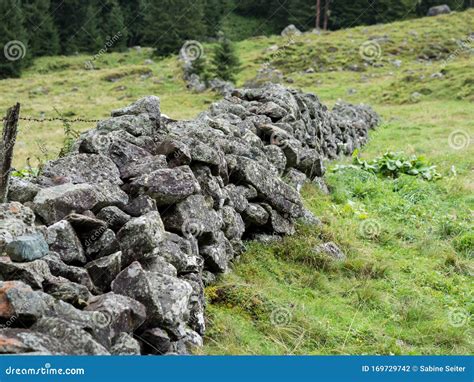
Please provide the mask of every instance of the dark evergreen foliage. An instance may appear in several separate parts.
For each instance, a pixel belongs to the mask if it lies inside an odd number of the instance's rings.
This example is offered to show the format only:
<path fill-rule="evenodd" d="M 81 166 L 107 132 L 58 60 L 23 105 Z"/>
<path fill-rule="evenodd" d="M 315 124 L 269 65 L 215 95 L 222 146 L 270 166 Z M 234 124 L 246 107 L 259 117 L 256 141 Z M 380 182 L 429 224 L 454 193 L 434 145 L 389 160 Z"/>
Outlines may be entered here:
<path fill-rule="evenodd" d="M 26 52 L 23 58 L 13 61 L 7 59 L 4 54 L 0 55 L 0 78 L 18 76 L 33 57 L 48 55 L 83 53 L 94 55 L 100 52 L 122 51 L 131 46 L 140 45 L 153 47 L 159 56 L 177 53 L 186 40 L 206 40 L 215 38 L 218 30 L 224 30 L 235 39 L 241 35 L 252 36 L 267 33 L 278 33 L 289 24 L 295 24 L 299 30 L 309 30 L 315 27 L 316 0 L 126 0 L 0 0 L 0 49 L 4 49 L 9 41 L 20 41 Z M 425 15 L 431 6 L 447 4 L 455 11 L 473 6 L 474 0 L 330 0 L 329 28 L 334 29 L 388 22 Z M 216 52 L 216 56 L 231 54 L 230 41 L 223 40 L 219 45 L 220 52 Z M 321 0 L 321 27 L 323 24 L 323 11 L 328 0 Z M 230 75 L 221 64 L 217 65 L 225 76 Z M 240 25 L 246 17 L 254 21 L 246 25 Z M 243 32 L 240 27 L 250 29 Z M 227 19 L 232 20 L 229 25 Z"/>
<path fill-rule="evenodd" d="M 0 78 L 19 77 L 22 70 L 30 59 L 32 52 L 29 51 L 28 40 L 28 36 L 25 28 L 23 27 L 24 19 L 23 13 L 21 9 L 19 0 L 0 0 L 0 14 L 2 18 L 0 22 Z"/>
<path fill-rule="evenodd" d="M 233 45 L 231 41 L 224 36 L 220 36 L 219 42 L 215 47 L 212 60 L 214 77 L 227 81 L 234 81 L 235 74 L 239 71 L 240 67 L 240 62 L 236 53 Z"/>

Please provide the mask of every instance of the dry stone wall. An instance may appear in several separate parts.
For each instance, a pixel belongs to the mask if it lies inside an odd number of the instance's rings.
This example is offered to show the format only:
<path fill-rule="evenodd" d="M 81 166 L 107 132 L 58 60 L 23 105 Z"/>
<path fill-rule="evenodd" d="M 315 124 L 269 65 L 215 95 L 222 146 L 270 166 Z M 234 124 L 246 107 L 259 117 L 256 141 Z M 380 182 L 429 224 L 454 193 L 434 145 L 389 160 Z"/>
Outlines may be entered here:
<path fill-rule="evenodd" d="M 0 353 L 59 354 L 185 354 L 194 346 L 201 346 L 205 328 L 204 287 L 230 268 L 233 260 L 243 252 L 245 239 L 261 240 L 294 233 L 296 220 L 301 219 L 310 224 L 318 221 L 304 208 L 299 192 L 303 182 L 320 178 L 324 173 L 324 161 L 352 152 L 367 141 L 369 130 L 376 127 L 379 118 L 369 107 L 338 103 L 330 112 L 316 96 L 274 85 L 259 88 L 237 90 L 192 121 L 175 121 L 161 116 L 158 97 L 146 97 L 127 107 L 112 112 L 111 118 L 98 123 L 97 128 L 81 135 L 68 156 L 47 163 L 40 177 L 33 179 L 12 179 L 8 203 L 0 205 L 0 330 Z"/>

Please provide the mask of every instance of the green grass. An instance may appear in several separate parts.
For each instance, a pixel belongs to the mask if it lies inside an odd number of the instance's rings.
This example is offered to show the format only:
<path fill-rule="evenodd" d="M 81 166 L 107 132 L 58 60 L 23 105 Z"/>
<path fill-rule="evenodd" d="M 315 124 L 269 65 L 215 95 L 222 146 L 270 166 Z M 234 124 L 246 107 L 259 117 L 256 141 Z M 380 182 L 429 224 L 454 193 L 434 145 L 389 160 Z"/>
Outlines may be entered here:
<path fill-rule="evenodd" d="M 350 102 L 371 104 L 383 119 L 382 125 L 370 135 L 370 141 L 361 151 L 361 158 L 369 160 L 391 151 L 426 157 L 443 177 L 432 182 L 404 175 L 397 179 L 382 178 L 360 170 L 330 171 L 335 165 L 351 163 L 349 157 L 330 163 L 326 179 L 331 189 L 331 195 L 325 195 L 309 184 L 303 191 L 306 205 L 325 223 L 320 228 L 300 226 L 296 235 L 272 246 L 250 243 L 231 273 L 221 277 L 216 285 L 207 288 L 208 329 L 203 354 L 471 354 L 474 348 L 472 320 L 467 319 L 474 313 L 473 272 L 474 149 L 472 144 L 474 112 L 473 59 L 468 49 L 459 47 L 456 41 L 465 41 L 472 30 L 472 11 L 370 27 L 361 27 L 318 35 L 303 34 L 290 43 L 281 37 L 255 37 L 239 42 L 237 47 L 243 66 L 238 78 L 238 86 L 253 79 L 263 63 L 269 62 L 283 72 L 285 84 L 318 94 L 324 103 L 332 106 L 340 97 Z M 163 112 L 174 118 L 192 118 L 219 97 L 212 93 L 192 94 L 186 88 L 175 56 L 146 66 L 144 60 L 151 57 L 151 49 L 104 55 L 97 60 L 95 72 L 83 70 L 87 56 L 44 58 L 37 60 L 21 79 L 0 81 L 0 108 L 5 109 L 17 101 L 22 102 L 23 115 L 55 117 L 54 107 L 69 117 L 104 118 L 113 108 L 126 105 L 142 95 L 155 94 L 161 98 Z M 23 167 L 27 157 L 39 156 L 38 142 L 43 142 L 51 157 L 57 155 L 64 139 L 60 123 L 22 124 L 15 160 L 17 167 Z M 359 46 L 372 36 L 386 36 L 377 65 L 365 65 L 359 54 Z M 347 260 L 338 264 L 312 252 L 313 246 L 326 241 L 335 241 L 347 255 Z M 457 150 L 453 145 L 452 134 L 458 131 L 472 140 Z M 275 55 L 266 51 L 273 43 L 283 47 Z M 91 128 L 91 124 L 73 125 L 80 130 Z M 349 69 L 355 63 L 364 71 L 354 72 Z M 443 73 L 443 78 L 431 78 L 437 72 Z M 303 72 L 310 67 L 315 68 L 314 74 Z M 402 61 L 400 68 L 393 64 L 394 59 Z M 211 46 L 205 43 L 204 51 L 209 53 Z M 431 56 L 431 61 L 418 59 Z"/>

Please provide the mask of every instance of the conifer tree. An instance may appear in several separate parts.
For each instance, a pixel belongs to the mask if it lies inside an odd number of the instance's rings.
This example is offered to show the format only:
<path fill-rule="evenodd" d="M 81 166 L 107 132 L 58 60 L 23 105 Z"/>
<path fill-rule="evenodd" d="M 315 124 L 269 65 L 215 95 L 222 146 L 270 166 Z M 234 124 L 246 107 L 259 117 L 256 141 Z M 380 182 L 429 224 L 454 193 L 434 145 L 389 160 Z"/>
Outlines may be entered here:
<path fill-rule="evenodd" d="M 215 47 L 213 56 L 212 61 L 214 71 L 213 72 L 216 77 L 226 81 L 235 81 L 235 77 L 236 73 L 240 70 L 240 62 L 236 54 L 234 46 L 231 41 L 221 34 L 220 36 L 219 43 Z"/>
<path fill-rule="evenodd" d="M 124 51 L 126 47 L 128 31 L 126 27 L 122 10 L 117 0 L 102 0 L 101 5 L 101 9 L 99 18 L 100 20 L 100 30 L 102 39 L 108 51 Z"/>
<path fill-rule="evenodd" d="M 144 28 L 144 15 L 147 8 L 147 4 L 146 0 L 118 0 L 121 7 L 124 18 L 124 20 L 128 33 L 127 38 L 128 36 L 127 46 L 132 46 L 140 44 L 143 38 Z"/>
<path fill-rule="evenodd" d="M 103 36 L 100 27 L 100 10 L 95 1 L 91 0 L 82 10 L 82 16 L 80 20 L 81 25 L 79 31 L 75 36 L 75 44 L 77 47 L 77 51 L 83 53 L 96 53 L 105 46 L 105 36 Z"/>
<path fill-rule="evenodd" d="M 77 52 L 88 52 L 93 53 L 100 49 L 103 43 L 99 29 L 99 22 L 98 17 L 99 9 L 95 0 L 52 0 L 52 8 L 55 10 L 54 15 L 55 22 L 58 28 L 60 37 L 61 53 L 66 54 L 71 54 Z"/>
<path fill-rule="evenodd" d="M 165 55 L 178 52 L 182 45 L 187 40 L 201 40 L 205 35 L 204 10 L 204 0 L 191 1 L 185 0 L 163 0 L 157 1 L 149 0 L 146 4 L 146 8 L 144 20 L 144 41 L 155 48 L 156 54 L 161 55 Z"/>
<path fill-rule="evenodd" d="M 25 27 L 28 31 L 29 37 L 29 49 L 33 56 L 55 55 L 59 53 L 59 34 L 50 12 L 51 8 L 51 0 L 23 0 L 23 4 L 22 6 L 25 22 Z"/>
<path fill-rule="evenodd" d="M 19 77 L 23 68 L 27 65 L 30 60 L 31 54 L 29 50 L 27 35 L 24 25 L 24 19 L 19 0 L 2 0 L 0 3 L 0 14 L 4 16 L 0 26 L 0 78 Z"/>
<path fill-rule="evenodd" d="M 289 10 L 288 23 L 294 24 L 298 29 L 303 30 L 307 30 L 314 27 L 315 23 L 314 20 L 314 16 L 316 12 L 315 5 L 315 1 L 301 0 L 291 0 L 289 4 Z"/>

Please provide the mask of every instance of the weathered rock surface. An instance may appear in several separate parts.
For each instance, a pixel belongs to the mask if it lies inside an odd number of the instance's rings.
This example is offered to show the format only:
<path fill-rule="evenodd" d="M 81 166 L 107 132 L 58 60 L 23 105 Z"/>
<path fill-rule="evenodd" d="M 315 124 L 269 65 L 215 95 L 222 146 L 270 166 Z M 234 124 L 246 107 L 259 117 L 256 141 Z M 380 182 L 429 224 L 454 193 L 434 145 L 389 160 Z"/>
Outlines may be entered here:
<path fill-rule="evenodd" d="M 369 130 L 378 125 L 378 117 L 369 107 L 338 102 L 330 112 L 314 95 L 272 84 L 259 88 L 235 89 L 224 83 L 217 84 L 227 96 L 192 121 L 174 121 L 160 114 L 158 97 L 146 97 L 129 106 L 113 111 L 110 118 L 97 124 L 97 128 L 82 134 L 68 156 L 46 163 L 42 177 L 12 181 L 10 202 L 0 205 L 0 323 L 8 328 L 0 330 L 0 354 L 186 354 L 202 344 L 205 327 L 205 305 L 204 286 L 214 282 L 218 274 L 230 271 L 233 261 L 244 251 L 244 239 L 272 242 L 294 233 L 297 220 L 306 224 L 322 224 L 303 204 L 299 193 L 306 182 L 324 184 L 325 161 L 350 153 L 367 142 Z M 333 243 L 326 243 L 313 250 L 337 260 L 343 260 L 344 256 Z M 284 34 L 299 34 L 295 27 L 288 27 Z"/>
<path fill-rule="evenodd" d="M 442 4 L 444 5 L 441 5 L 430 7 L 427 13 L 427 16 L 437 16 L 443 14 L 447 14 L 451 13 L 451 9 L 450 8 L 447 4 Z"/>

